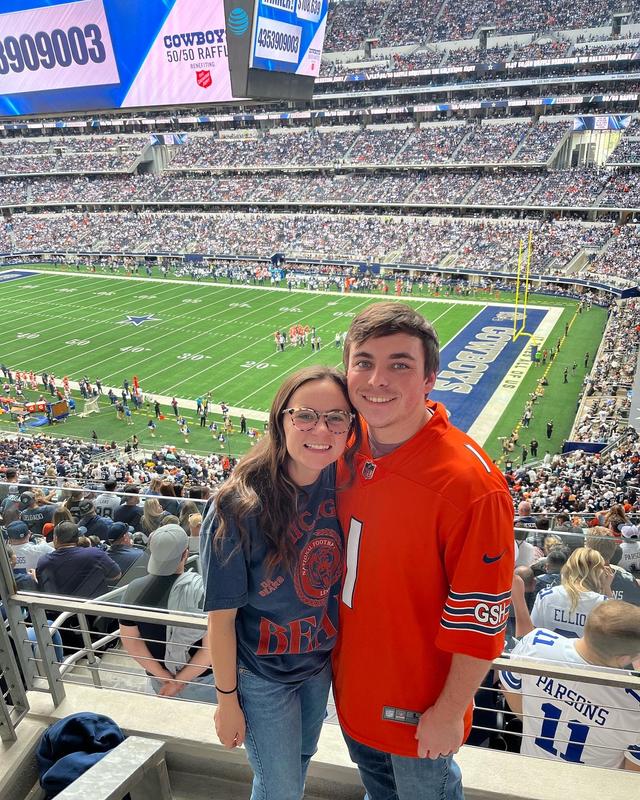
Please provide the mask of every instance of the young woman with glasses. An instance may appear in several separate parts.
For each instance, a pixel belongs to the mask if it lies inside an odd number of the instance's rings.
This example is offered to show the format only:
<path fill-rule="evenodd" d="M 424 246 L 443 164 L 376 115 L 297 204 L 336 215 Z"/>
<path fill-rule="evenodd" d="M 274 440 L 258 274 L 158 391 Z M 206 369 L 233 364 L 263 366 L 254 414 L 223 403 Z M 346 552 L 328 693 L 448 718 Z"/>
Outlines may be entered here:
<path fill-rule="evenodd" d="M 206 587 L 205 610 L 209 612 L 209 642 L 218 698 L 215 723 L 220 742 L 229 749 L 244 743 L 254 775 L 252 799 L 297 800 L 303 796 L 307 766 L 315 751 L 325 713 L 331 678 L 330 656 L 337 634 L 339 588 L 343 570 L 343 538 L 336 515 L 336 461 L 344 455 L 349 465 L 360 440 L 360 427 L 348 398 L 345 375 L 331 368 L 315 365 L 296 372 L 284 381 L 271 406 L 268 434 L 240 463 L 222 486 L 202 527 L 201 546 Z"/>

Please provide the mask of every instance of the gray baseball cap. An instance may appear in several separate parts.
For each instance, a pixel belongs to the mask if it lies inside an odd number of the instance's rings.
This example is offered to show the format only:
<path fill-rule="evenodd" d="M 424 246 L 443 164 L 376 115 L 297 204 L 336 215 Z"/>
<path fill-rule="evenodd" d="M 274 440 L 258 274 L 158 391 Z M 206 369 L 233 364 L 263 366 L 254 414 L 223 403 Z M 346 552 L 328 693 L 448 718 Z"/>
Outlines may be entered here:
<path fill-rule="evenodd" d="M 183 528 L 175 524 L 167 524 L 156 529 L 150 536 L 148 545 L 150 556 L 147 568 L 149 574 L 161 576 L 168 576 L 174 574 L 182 558 L 183 553 L 188 547 L 188 537 Z"/>

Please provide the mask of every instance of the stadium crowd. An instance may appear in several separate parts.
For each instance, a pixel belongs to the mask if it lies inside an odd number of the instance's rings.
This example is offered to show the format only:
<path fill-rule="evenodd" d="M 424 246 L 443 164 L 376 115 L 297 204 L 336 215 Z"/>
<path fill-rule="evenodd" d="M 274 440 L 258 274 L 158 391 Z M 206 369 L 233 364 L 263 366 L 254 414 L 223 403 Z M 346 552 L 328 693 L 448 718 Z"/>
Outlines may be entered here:
<path fill-rule="evenodd" d="M 554 34 L 552 38 L 535 36 L 528 44 L 510 44 L 490 47 L 482 49 L 476 39 L 468 46 L 446 50 L 441 47 L 420 45 L 411 52 L 393 52 L 388 56 L 363 57 L 359 56 L 337 58 L 332 54 L 331 59 L 324 58 L 321 65 L 321 76 L 343 77 L 353 73 L 364 72 L 368 75 L 391 72 L 444 68 L 445 73 L 459 67 L 468 67 L 481 64 L 500 64 L 513 62 L 596 55 L 603 56 L 626 54 L 632 59 L 638 48 L 638 37 L 631 34 L 621 38 L 614 38 L 607 35 L 599 38 L 606 39 L 600 45 L 592 41 L 573 43 Z M 468 78 L 474 80 L 472 72 Z"/>
<path fill-rule="evenodd" d="M 544 221 L 485 220 L 366 216 L 325 214 L 280 214 L 224 212 L 202 213 L 146 211 L 107 213 L 14 214 L 10 223 L 0 227 L 0 252 L 73 251 L 200 253 L 223 253 L 267 257 L 282 250 L 293 258 L 298 254 L 313 253 L 320 257 L 384 260 L 393 252 L 398 261 L 436 266 L 446 255 L 456 255 L 455 266 L 472 269 L 513 271 L 520 241 L 532 229 L 535 245 L 531 268 L 535 272 L 558 274 L 582 248 L 601 249 L 617 228 L 608 223 L 585 224 L 566 220 Z M 616 262 L 616 274 L 634 279 L 629 267 L 614 249 L 607 260 Z M 600 261 L 597 256 L 589 268 L 596 274 L 599 269 Z"/>
<path fill-rule="evenodd" d="M 369 0 L 342 0 L 331 5 L 329 10 L 325 51 L 330 52 L 360 49 L 368 37 L 378 39 L 381 47 L 416 44 L 428 41 L 442 41 L 471 38 L 482 24 L 494 25 L 499 35 L 527 32 L 543 32 L 604 26 L 610 21 L 613 12 L 621 9 L 618 0 L 580 0 L 576 3 L 566 0 L 538 0 L 529 4 L 478 2 L 471 0 L 419 0 L 390 0 L 386 3 Z"/>
<path fill-rule="evenodd" d="M 116 171 L 131 171 L 137 158 L 149 141 L 148 137 L 132 135 L 128 136 L 96 135 L 86 138 L 72 137 L 43 140 L 24 139 L 24 149 L 14 140 L 0 140 L 0 175 L 23 174 L 35 173 L 39 174 L 56 173 Z"/>
<path fill-rule="evenodd" d="M 335 164 L 440 164 L 448 162 L 468 163 L 522 161 L 529 163 L 545 163 L 569 129 L 560 123 L 534 125 L 529 121 L 511 121 L 501 124 L 459 124 L 455 126 L 429 126 L 416 129 L 408 125 L 355 127 L 321 131 L 302 130 L 245 137 L 193 136 L 179 148 L 167 171 L 223 167 L 280 166 L 313 166 Z M 516 159 L 513 153 L 519 148 Z"/>

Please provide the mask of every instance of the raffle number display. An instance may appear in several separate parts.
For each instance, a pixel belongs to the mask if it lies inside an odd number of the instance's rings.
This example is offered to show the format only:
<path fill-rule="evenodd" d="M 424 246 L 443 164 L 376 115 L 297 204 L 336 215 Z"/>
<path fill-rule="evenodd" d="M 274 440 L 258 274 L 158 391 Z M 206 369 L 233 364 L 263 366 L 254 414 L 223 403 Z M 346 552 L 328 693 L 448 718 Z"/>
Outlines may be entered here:
<path fill-rule="evenodd" d="M 17 74 L 26 69 L 34 72 L 41 68 L 49 70 L 56 66 L 67 67 L 73 63 L 83 66 L 90 62 L 101 64 L 106 60 L 106 54 L 101 30 L 96 24 L 88 24 L 82 29 L 74 25 L 67 30 L 56 28 L 50 33 L 46 31 L 38 31 L 33 35 L 25 33 L 18 38 L 10 36 L 0 40 L 0 75 L 6 75 L 10 70 Z"/>
<path fill-rule="evenodd" d="M 8 95 L 84 86 L 106 85 L 119 82 L 119 77 L 108 25 L 102 0 L 84 0 L 77 2 L 0 14 L 0 94 Z"/>
<path fill-rule="evenodd" d="M 301 27 L 277 20 L 259 17 L 257 26 L 255 56 L 259 58 L 271 59 L 297 64 L 299 59 Z"/>

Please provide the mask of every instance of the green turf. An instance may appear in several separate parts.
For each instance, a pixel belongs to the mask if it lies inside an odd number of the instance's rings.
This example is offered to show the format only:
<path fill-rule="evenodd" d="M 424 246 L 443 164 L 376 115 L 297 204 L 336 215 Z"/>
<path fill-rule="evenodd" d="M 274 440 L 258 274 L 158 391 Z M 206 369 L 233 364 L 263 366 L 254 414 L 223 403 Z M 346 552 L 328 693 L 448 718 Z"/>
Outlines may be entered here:
<path fill-rule="evenodd" d="M 508 435 L 520 423 L 525 405 L 541 376 L 546 372 L 549 385 L 545 389 L 545 394 L 535 402 L 533 409 L 534 414 L 529 428 L 520 427 L 518 445 L 512 456 L 514 462 L 519 463 L 521 459 L 521 445 L 526 445 L 529 452 L 529 442 L 534 438 L 539 442 L 538 458 L 543 457 L 547 449 L 552 454 L 560 451 L 571 430 L 577 409 L 577 398 L 585 376 L 593 367 L 593 359 L 599 347 L 607 317 L 606 310 L 595 306 L 590 310 L 576 315 L 574 306 L 566 308 L 547 340 L 553 346 L 564 334 L 565 324 L 570 323 L 569 335 L 562 340 L 560 352 L 548 368 L 530 369 L 485 446 L 490 455 L 497 457 L 501 454 L 501 445 L 496 436 Z M 546 438 L 546 422 L 551 419 L 554 424 L 551 439 Z M 568 371 L 568 384 L 563 383 L 563 372 L 566 367 Z M 584 359 L 586 353 L 590 354 L 589 366 L 585 369 Z M 574 362 L 577 366 L 574 374 L 573 367 Z"/>
<path fill-rule="evenodd" d="M 138 375 L 143 391 L 192 400 L 211 390 L 214 402 L 265 412 L 283 378 L 298 367 L 314 363 L 341 364 L 342 349 L 334 347 L 334 334 L 346 331 L 352 317 L 372 299 L 357 295 L 272 291 L 242 286 L 229 287 L 212 283 L 200 284 L 104 278 L 85 275 L 36 275 L 2 284 L 3 313 L 0 325 L 2 361 L 17 369 L 54 372 L 59 377 L 99 379 L 106 385 L 121 386 L 123 379 Z M 143 445 L 174 444 L 198 453 L 221 449 L 208 430 L 199 428 L 192 411 L 190 444 L 185 444 L 170 413 L 160 425 L 155 439 L 151 439 L 146 426 L 147 414 L 134 415 L 132 427 L 116 419 L 114 410 L 104 400 L 100 414 L 83 419 L 72 418 L 56 432 L 87 437 L 95 430 L 99 438 L 120 441 L 135 432 Z M 479 311 L 479 304 L 435 302 L 426 297 L 415 306 L 436 325 L 443 346 Z M 276 352 L 272 333 L 298 323 L 315 327 L 323 342 L 320 353 L 288 346 L 284 353 Z M 486 445 L 495 451 L 495 439 L 509 431 L 521 412 L 532 376 L 531 371 Z M 247 438 L 235 433 L 223 448 L 239 454 L 251 446 Z M 559 405 L 575 410 L 577 377 L 569 393 L 563 390 Z M 126 316 L 154 315 L 154 320 L 134 327 Z M 591 338 L 601 335 L 603 323 L 598 316 L 598 325 L 587 326 Z M 576 304 L 565 300 L 570 317 Z M 559 411 L 556 417 L 558 436 L 561 429 Z M 550 391 L 547 400 L 551 403 L 556 392 Z M 595 352 L 597 342 L 585 348 Z"/>

